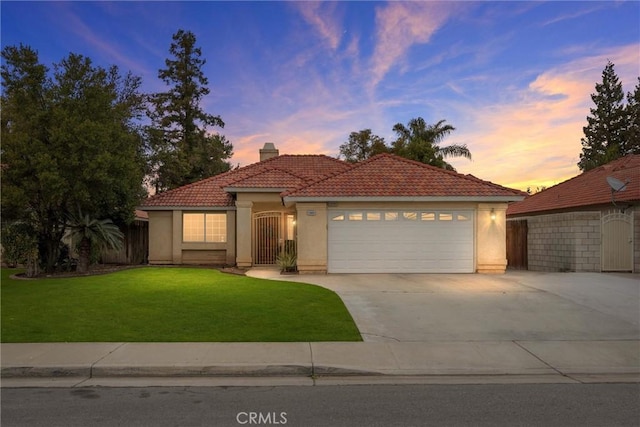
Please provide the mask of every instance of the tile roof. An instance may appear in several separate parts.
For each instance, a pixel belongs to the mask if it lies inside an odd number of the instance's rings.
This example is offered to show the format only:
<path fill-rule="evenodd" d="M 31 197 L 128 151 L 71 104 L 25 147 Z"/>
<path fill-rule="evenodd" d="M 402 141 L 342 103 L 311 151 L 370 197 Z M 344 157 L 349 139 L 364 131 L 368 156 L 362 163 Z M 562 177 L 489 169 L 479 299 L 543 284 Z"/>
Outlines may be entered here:
<path fill-rule="evenodd" d="M 624 191 L 615 193 L 615 202 L 640 202 L 640 154 L 624 156 L 607 164 L 583 173 L 575 177 L 533 195 L 524 200 L 510 205 L 507 211 L 507 215 L 522 215 L 564 209 L 606 204 L 610 204 L 612 200 L 611 189 L 607 182 L 606 177 L 613 177 L 623 182 L 629 181 Z"/>
<path fill-rule="evenodd" d="M 180 187 L 149 197 L 141 204 L 140 209 L 159 207 L 223 207 L 234 206 L 233 197 L 222 189 L 222 183 L 229 172 L 208 178 L 197 182 Z"/>
<path fill-rule="evenodd" d="M 267 160 L 230 171 L 150 197 L 142 203 L 141 209 L 164 207 L 225 207 L 234 206 L 233 196 L 224 190 L 225 187 L 246 188 L 295 188 L 306 183 L 310 183 L 334 173 L 345 170 L 351 167 L 348 163 L 323 155 L 281 155 Z"/>
<path fill-rule="evenodd" d="M 380 154 L 360 163 L 355 164 L 352 168 L 337 173 L 311 184 L 283 193 L 283 197 L 293 198 L 338 197 L 453 197 L 457 196 L 478 197 L 510 197 L 518 200 L 523 196 L 522 192 L 479 179 L 470 175 L 464 175 L 438 168 L 390 154 Z"/>
<path fill-rule="evenodd" d="M 309 179 L 305 179 L 285 170 L 279 169 L 270 169 L 255 171 L 254 175 L 239 177 L 234 181 L 228 181 L 226 187 L 237 188 L 269 188 L 280 189 L 295 188 L 309 181 Z"/>

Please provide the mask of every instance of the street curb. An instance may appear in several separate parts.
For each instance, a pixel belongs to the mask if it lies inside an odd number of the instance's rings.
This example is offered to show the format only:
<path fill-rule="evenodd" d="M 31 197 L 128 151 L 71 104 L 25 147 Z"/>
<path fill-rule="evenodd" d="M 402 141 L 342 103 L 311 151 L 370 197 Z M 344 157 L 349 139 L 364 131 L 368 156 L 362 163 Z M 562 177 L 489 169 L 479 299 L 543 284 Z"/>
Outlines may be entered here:
<path fill-rule="evenodd" d="M 92 374 L 91 367 L 81 366 L 76 367 L 3 367 L 0 372 L 0 378 L 51 378 L 74 377 L 91 377 Z"/>
<path fill-rule="evenodd" d="M 217 366 L 204 366 L 200 367 L 188 366 L 123 367 L 96 366 L 91 369 L 91 378 L 120 377 L 196 377 L 200 376 L 207 377 L 229 376 L 238 377 L 264 377 L 313 376 L 312 366 L 297 365 L 229 366 L 219 365 Z"/>
<path fill-rule="evenodd" d="M 572 379 L 578 382 L 601 382 L 601 378 L 615 378 L 626 381 L 640 382 L 640 371 L 633 369 L 621 369 L 593 372 L 576 370 L 571 372 L 514 372 L 500 372 L 493 370 L 448 370 L 436 373 L 435 372 L 399 370 L 393 371 L 369 371 L 360 369 L 326 366 L 318 366 L 314 367 L 306 365 L 228 366 L 220 365 L 216 366 L 167 366 L 141 367 L 129 366 L 111 367 L 107 366 L 93 367 L 2 367 L 0 375 L 3 379 L 56 378 L 67 378 L 76 377 L 101 379 L 114 378 L 196 378 L 263 377 L 300 377 L 323 378 L 360 378 L 369 377 L 393 379 L 406 377 L 421 378 L 444 378 L 453 377 L 462 378 L 466 377 L 481 378 L 532 376 L 550 378 L 554 377 Z"/>

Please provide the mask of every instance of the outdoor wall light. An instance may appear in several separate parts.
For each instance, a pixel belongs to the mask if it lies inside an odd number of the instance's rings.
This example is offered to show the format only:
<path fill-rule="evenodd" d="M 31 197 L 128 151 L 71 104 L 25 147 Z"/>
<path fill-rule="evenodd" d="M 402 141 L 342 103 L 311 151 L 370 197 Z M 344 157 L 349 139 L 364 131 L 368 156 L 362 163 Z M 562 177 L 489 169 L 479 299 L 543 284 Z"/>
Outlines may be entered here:
<path fill-rule="evenodd" d="M 496 214 L 494 208 L 492 208 L 490 213 L 490 217 L 492 221 L 495 221 L 496 219 Z"/>

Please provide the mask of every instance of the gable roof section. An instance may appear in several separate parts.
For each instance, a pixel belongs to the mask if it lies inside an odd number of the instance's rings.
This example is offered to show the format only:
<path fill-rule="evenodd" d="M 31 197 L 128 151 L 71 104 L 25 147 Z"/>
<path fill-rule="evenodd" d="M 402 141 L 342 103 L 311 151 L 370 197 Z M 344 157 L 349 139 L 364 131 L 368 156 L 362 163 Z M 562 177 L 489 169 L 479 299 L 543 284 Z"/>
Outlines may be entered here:
<path fill-rule="evenodd" d="M 140 209 L 144 210 L 158 208 L 187 207 L 197 208 L 218 207 L 229 207 L 234 206 L 233 197 L 222 189 L 221 184 L 230 172 L 227 172 L 220 175 L 215 176 L 190 184 L 149 197 L 141 204 Z"/>
<path fill-rule="evenodd" d="M 233 192 L 233 190 L 240 191 L 243 189 L 257 188 L 262 189 L 279 189 L 283 191 L 290 188 L 295 188 L 303 184 L 308 181 L 299 176 L 285 170 L 274 168 L 270 168 L 263 170 L 258 170 L 252 175 L 240 177 L 236 180 L 228 183 L 225 187 L 225 191 L 229 191 Z"/>
<path fill-rule="evenodd" d="M 352 200 L 471 200 L 513 201 L 520 200 L 524 197 L 522 192 L 504 187 L 470 176 L 438 168 L 390 154 L 380 154 L 360 163 L 355 164 L 352 168 L 337 173 L 313 183 L 283 193 L 284 202 L 297 201 L 324 200 L 329 201 Z"/>
<path fill-rule="evenodd" d="M 607 182 L 606 178 L 611 176 L 623 182 L 629 181 L 624 191 L 615 192 L 615 202 L 640 202 L 640 153 L 623 157 L 583 173 L 575 177 L 533 195 L 520 202 L 510 205 L 507 211 L 507 215 L 520 215 L 540 213 L 550 211 L 607 204 L 611 204 L 612 199 L 611 189 Z"/>
<path fill-rule="evenodd" d="M 312 182 L 351 167 L 348 163 L 323 155 L 282 155 L 227 172 L 150 197 L 142 203 L 141 208 L 151 210 L 165 208 L 222 208 L 234 206 L 233 196 L 224 188 L 237 190 L 254 188 L 261 189 L 289 189 Z"/>

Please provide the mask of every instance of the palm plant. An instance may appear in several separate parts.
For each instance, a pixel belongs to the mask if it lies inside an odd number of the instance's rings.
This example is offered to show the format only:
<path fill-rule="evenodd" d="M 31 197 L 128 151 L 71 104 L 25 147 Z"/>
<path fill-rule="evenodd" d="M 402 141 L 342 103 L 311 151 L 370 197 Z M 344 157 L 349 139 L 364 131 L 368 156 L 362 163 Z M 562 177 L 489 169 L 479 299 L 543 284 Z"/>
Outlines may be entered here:
<path fill-rule="evenodd" d="M 394 153 L 403 157 L 430 165 L 447 169 L 454 170 L 454 168 L 443 159 L 446 157 L 463 157 L 471 160 L 471 154 L 466 145 L 458 145 L 456 144 L 443 147 L 438 146 L 440 142 L 455 129 L 452 125 L 446 124 L 446 120 L 441 120 L 433 125 L 428 125 L 423 118 L 420 117 L 409 120 L 408 126 L 398 123 L 392 128 L 398 136 L 392 147 Z"/>
<path fill-rule="evenodd" d="M 100 220 L 79 212 L 78 216 L 70 215 L 66 234 L 66 238 L 70 240 L 73 247 L 78 247 L 78 259 L 77 272 L 82 273 L 88 273 L 89 269 L 92 247 L 102 251 L 108 249 L 112 249 L 116 250 L 122 247 L 124 235 L 114 223 L 109 219 L 104 219 Z"/>

